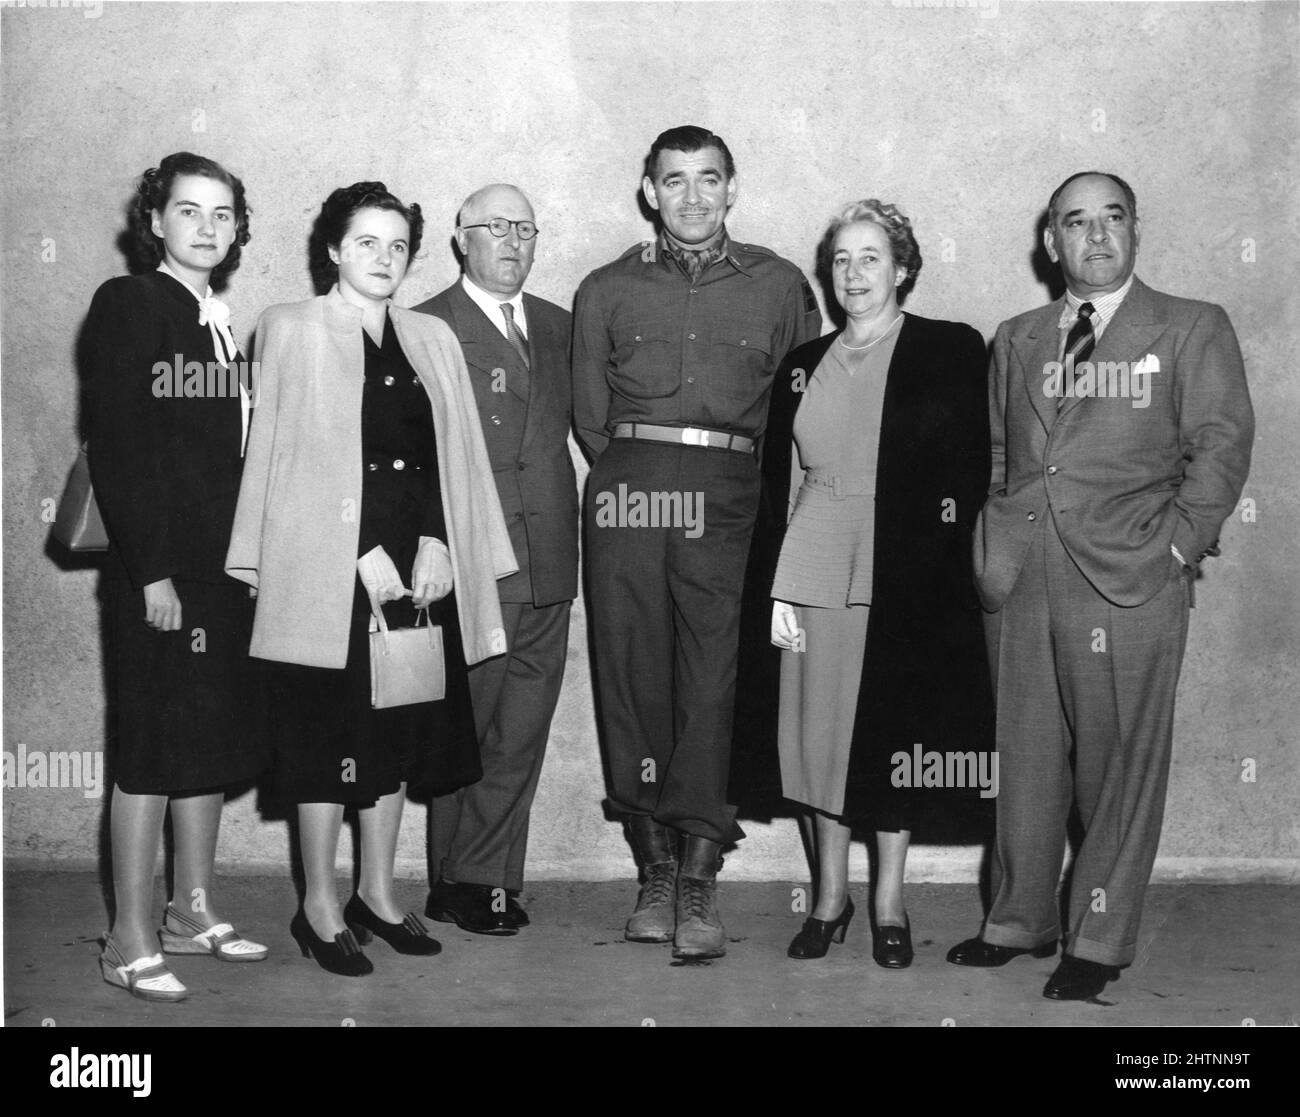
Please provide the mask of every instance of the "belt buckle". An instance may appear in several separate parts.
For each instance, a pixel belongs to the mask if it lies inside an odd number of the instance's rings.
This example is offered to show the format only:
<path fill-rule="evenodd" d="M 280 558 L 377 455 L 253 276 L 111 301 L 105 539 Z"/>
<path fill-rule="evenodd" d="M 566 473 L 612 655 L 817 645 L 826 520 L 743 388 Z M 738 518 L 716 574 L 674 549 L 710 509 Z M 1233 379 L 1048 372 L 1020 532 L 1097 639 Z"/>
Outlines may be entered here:
<path fill-rule="evenodd" d="M 682 434 L 681 436 L 683 444 L 706 447 L 709 445 L 708 437 L 709 431 L 698 428 L 687 427 L 682 429 Z"/>

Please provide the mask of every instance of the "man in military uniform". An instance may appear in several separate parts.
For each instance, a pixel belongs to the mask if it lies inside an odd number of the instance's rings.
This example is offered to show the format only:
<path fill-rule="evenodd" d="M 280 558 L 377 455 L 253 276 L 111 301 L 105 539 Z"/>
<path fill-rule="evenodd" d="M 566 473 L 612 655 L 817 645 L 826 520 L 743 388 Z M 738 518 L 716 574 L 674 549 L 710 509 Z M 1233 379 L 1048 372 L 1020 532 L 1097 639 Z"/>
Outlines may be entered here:
<path fill-rule="evenodd" d="M 743 836 L 726 799 L 743 579 L 761 485 L 753 448 L 764 429 L 773 373 L 786 352 L 821 333 L 821 316 L 802 271 L 765 248 L 731 241 L 724 222 L 738 192 L 733 159 L 723 139 L 700 127 L 685 126 L 664 131 L 650 148 L 642 186 L 646 201 L 662 221 L 657 240 L 635 246 L 585 279 L 576 296 L 573 353 L 574 414 L 578 437 L 593 464 L 588 484 L 585 526 L 597 693 L 608 759 L 610 807 L 624 818 L 646 878 L 625 935 L 631 941 L 673 942 L 676 957 L 707 958 L 725 954 L 725 936 L 714 898 L 721 847 Z"/>

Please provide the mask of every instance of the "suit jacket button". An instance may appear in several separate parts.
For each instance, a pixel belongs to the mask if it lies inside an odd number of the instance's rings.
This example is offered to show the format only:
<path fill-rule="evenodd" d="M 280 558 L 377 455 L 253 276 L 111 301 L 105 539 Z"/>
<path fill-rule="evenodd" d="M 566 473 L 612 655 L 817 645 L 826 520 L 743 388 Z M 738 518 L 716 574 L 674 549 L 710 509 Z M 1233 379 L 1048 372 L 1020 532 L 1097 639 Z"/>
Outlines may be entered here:
<path fill-rule="evenodd" d="M 394 377 L 390 375 L 383 377 L 383 382 L 385 386 L 393 386 L 395 382 Z"/>
<path fill-rule="evenodd" d="M 494 425 L 500 426 L 502 421 L 498 415 L 494 415 L 490 417 L 491 421 Z"/>
<path fill-rule="evenodd" d="M 395 459 L 393 462 L 393 466 L 394 470 L 401 471 L 406 468 L 406 462 L 402 459 Z"/>
<path fill-rule="evenodd" d="M 368 464 L 369 471 L 373 472 L 378 470 L 378 464 L 373 462 Z"/>
<path fill-rule="evenodd" d="M 1032 512 L 1027 514 L 1027 520 L 1031 521 L 1031 522 L 1036 520 L 1036 513 Z"/>
<path fill-rule="evenodd" d="M 1054 475 L 1058 472 L 1058 468 L 1055 466 L 1049 466 L 1047 471 L 1049 475 Z"/>

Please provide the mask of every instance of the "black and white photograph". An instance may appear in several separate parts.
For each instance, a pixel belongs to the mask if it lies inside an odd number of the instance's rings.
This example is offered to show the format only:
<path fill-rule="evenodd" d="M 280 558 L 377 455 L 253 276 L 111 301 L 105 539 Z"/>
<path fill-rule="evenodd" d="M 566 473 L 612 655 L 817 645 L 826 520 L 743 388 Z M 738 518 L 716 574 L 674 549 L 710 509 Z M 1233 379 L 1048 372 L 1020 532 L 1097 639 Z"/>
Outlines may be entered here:
<path fill-rule="evenodd" d="M 1300 3 L 1136 0 L 521 0 L 509 2 L 19 0 L 0 4 L 0 403 L 3 498 L 3 990 L 7 1028 L 53 1028 L 23 1072 L 36 1085 L 179 1098 L 189 1028 L 954 1028 L 955 1067 L 976 1075 L 1012 1043 L 1034 1058 L 1069 1028 L 1093 1094 L 1258 1090 L 1283 1064 L 1261 1053 L 1300 1023 L 1300 379 Z M 944 1077 L 932 1053 L 893 1031 L 880 1053 L 900 1070 Z"/>

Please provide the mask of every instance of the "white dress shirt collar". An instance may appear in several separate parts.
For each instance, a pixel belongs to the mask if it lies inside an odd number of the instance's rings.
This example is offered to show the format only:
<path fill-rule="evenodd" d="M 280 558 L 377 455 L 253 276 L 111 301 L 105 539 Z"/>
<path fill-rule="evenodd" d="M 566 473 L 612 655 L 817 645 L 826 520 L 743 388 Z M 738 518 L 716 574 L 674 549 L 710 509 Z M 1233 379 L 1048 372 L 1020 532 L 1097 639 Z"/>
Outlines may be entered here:
<path fill-rule="evenodd" d="M 509 303 L 513 308 L 514 320 L 524 337 L 528 338 L 528 328 L 524 306 L 522 290 L 509 299 L 503 300 L 479 287 L 466 276 L 462 275 L 461 282 L 466 293 L 483 311 L 503 337 L 507 337 L 504 313 L 500 309 L 502 303 Z"/>
<path fill-rule="evenodd" d="M 1089 301 L 1095 309 L 1091 319 L 1094 336 L 1099 340 L 1108 325 L 1127 295 L 1133 283 L 1134 277 L 1131 273 L 1125 283 L 1116 291 L 1088 299 L 1081 298 L 1067 289 L 1059 323 L 1060 328 L 1068 330 L 1077 318 L 1080 305 Z"/>

